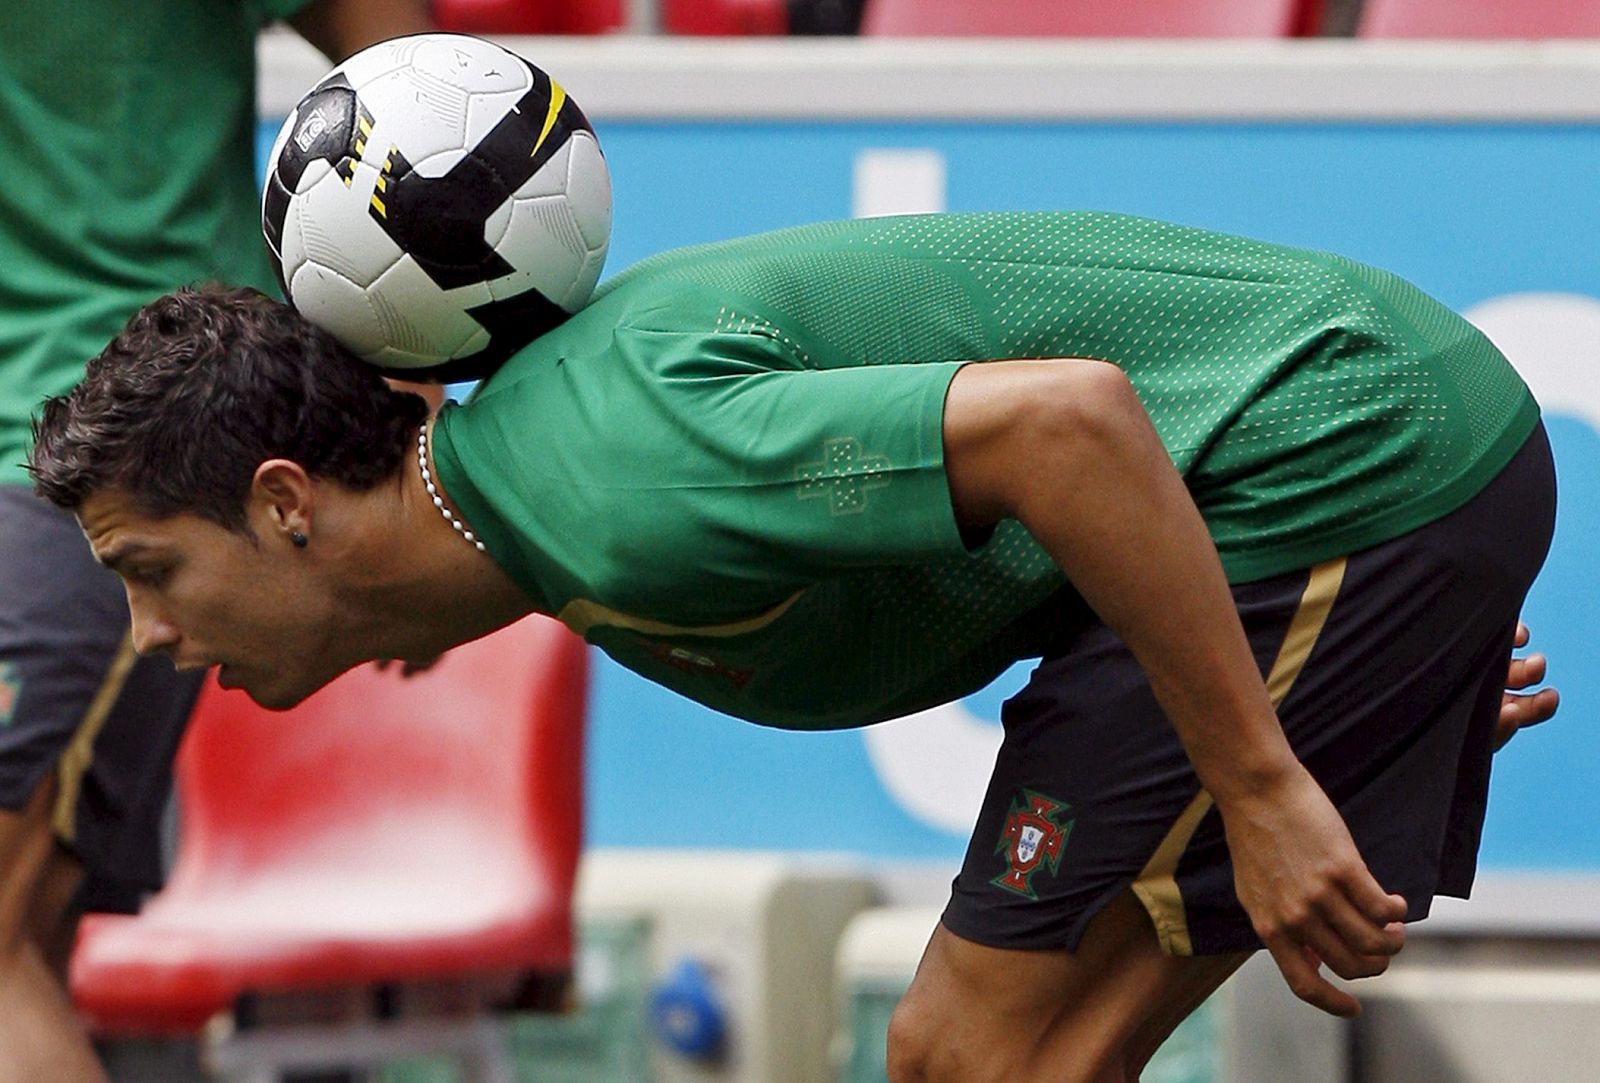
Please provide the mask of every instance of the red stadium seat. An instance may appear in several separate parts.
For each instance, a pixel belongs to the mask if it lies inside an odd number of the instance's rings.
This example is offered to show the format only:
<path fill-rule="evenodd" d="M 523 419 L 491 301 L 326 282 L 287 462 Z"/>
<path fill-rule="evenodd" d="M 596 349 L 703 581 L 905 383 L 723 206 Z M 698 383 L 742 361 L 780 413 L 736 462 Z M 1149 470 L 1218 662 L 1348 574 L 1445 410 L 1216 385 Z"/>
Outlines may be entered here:
<path fill-rule="evenodd" d="M 431 13 L 436 26 L 441 30 L 486 35 L 533 34 L 556 34 L 587 35 L 611 32 L 621 28 L 625 21 L 624 0 L 432 0 Z"/>
<path fill-rule="evenodd" d="M 659 14 L 662 30 L 679 35 L 715 36 L 782 35 L 789 32 L 789 15 L 786 0 L 660 0 Z"/>
<path fill-rule="evenodd" d="M 1359 23 L 1358 36 L 1368 38 L 1438 39 L 1516 39 L 1600 37 L 1600 4 L 1578 0 L 1366 0 Z"/>
<path fill-rule="evenodd" d="M 371 987 L 486 973 L 566 973 L 572 953 L 571 895 L 579 852 L 586 655 L 582 642 L 551 620 L 531 618 L 447 654 L 433 669 L 408 679 L 369 665 L 355 669 L 287 713 L 266 712 L 242 694 L 207 685 L 177 764 L 184 809 L 180 850 L 169 885 L 136 917 L 99 916 L 86 921 L 71 967 L 71 986 L 80 1011 L 100 1035 L 191 1033 L 246 994 Z"/>
<path fill-rule="evenodd" d="M 1319 34 L 1324 6 L 1319 0 L 1059 0 L 868 0 L 862 27 L 863 35 L 923 37 L 927 36 L 1219 38 L 1269 38 Z"/>

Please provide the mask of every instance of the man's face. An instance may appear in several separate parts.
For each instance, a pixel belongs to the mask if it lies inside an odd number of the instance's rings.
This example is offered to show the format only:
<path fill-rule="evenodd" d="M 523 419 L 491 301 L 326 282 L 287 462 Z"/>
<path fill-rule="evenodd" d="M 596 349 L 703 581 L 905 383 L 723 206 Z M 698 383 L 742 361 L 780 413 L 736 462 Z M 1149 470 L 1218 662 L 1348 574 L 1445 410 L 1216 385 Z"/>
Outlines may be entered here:
<path fill-rule="evenodd" d="M 300 551 L 231 531 L 191 513 L 156 519 L 144 514 L 119 490 L 103 490 L 85 500 L 77 514 L 97 558 L 121 576 L 127 589 L 134 647 L 142 654 L 165 653 L 180 670 L 220 666 L 219 681 L 226 687 L 241 687 L 263 706 L 282 709 L 294 705 L 355 661 L 342 661 L 331 619 L 334 607 Z"/>

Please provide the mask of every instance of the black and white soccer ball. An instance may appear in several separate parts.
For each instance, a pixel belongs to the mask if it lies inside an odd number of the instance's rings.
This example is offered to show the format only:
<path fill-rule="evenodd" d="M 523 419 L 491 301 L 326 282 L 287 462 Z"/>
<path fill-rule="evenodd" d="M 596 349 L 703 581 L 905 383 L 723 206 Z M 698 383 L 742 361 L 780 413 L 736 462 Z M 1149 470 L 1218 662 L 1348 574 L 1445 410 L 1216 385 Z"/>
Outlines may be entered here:
<path fill-rule="evenodd" d="M 288 116 L 273 146 L 263 193 L 262 228 L 287 300 L 365 360 L 403 379 L 438 381 L 482 378 L 514 352 L 582 306 L 592 294 L 607 252 L 612 219 L 609 174 L 593 129 L 575 102 L 544 72 L 496 44 L 465 35 L 423 34 L 376 44 L 347 59 L 314 87 Z"/>

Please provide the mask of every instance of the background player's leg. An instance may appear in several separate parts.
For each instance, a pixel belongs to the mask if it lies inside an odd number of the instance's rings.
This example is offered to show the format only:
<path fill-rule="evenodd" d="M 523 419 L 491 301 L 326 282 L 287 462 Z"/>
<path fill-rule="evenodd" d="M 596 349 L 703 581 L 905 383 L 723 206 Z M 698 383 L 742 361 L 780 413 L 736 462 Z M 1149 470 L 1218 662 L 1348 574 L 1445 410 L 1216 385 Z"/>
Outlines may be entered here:
<path fill-rule="evenodd" d="M 58 929 L 72 893 L 60 899 L 67 877 L 53 858 L 60 852 L 52 831 L 51 816 L 56 787 L 52 772 L 21 811 L 0 810 L 0 1083 L 37 1083 L 40 1079 L 61 1083 L 105 1083 L 106 1078 L 73 1015 L 64 986 L 52 972 L 33 934 L 40 928 Z M 52 915 L 48 907 L 62 907 Z"/>
<path fill-rule="evenodd" d="M 1155 1046 L 1245 959 L 1243 955 L 1175 959 L 1163 953 L 1146 912 L 1130 891 L 1118 897 L 1091 921 L 1076 952 L 995 949 L 964 940 L 940 926 L 930 941 L 912 985 L 895 1014 L 889 1030 L 889 1064 L 892 1083 L 980 1083 L 985 1080 L 1051 1083 L 1132 1083 Z"/>
<path fill-rule="evenodd" d="M 41 874 L 30 918 L 31 936 L 48 968 L 64 989 L 67 985 L 68 967 L 82 913 L 79 896 L 85 877 L 82 863 L 63 847 L 55 846 Z"/>
<path fill-rule="evenodd" d="M 169 791 L 171 763 L 199 684 L 199 674 L 177 674 L 165 658 L 136 659 L 128 641 L 128 605 L 117 577 L 96 562 L 74 518 L 40 501 L 24 486 L 0 485 L 0 886 L 0 1082 L 103 1080 L 70 1008 L 64 980 L 80 907 L 132 913 L 142 897 L 161 883 L 159 824 Z"/>

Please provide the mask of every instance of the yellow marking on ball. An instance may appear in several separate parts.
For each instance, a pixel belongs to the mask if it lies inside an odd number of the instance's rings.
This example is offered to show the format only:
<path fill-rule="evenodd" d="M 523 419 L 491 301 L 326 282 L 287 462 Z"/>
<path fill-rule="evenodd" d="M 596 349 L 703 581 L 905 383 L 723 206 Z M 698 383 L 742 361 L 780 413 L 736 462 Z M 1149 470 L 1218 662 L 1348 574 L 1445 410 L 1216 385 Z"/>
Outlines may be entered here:
<path fill-rule="evenodd" d="M 371 205 L 380 215 L 386 217 L 386 208 L 383 202 L 382 202 L 375 193 L 371 198 Z"/>
<path fill-rule="evenodd" d="M 559 113 L 566 99 L 566 94 L 563 88 L 552 79 L 551 84 L 551 99 L 543 127 L 529 157 L 536 155 L 553 128 Z"/>

